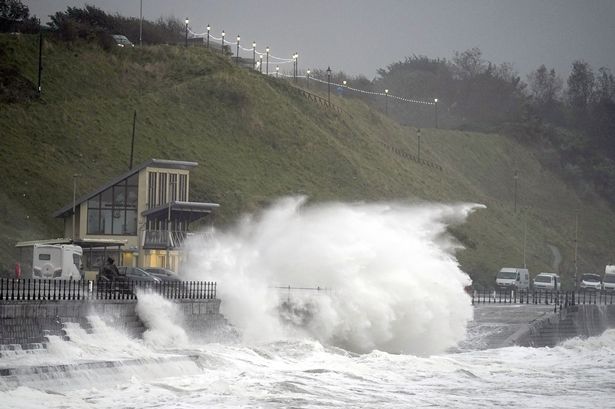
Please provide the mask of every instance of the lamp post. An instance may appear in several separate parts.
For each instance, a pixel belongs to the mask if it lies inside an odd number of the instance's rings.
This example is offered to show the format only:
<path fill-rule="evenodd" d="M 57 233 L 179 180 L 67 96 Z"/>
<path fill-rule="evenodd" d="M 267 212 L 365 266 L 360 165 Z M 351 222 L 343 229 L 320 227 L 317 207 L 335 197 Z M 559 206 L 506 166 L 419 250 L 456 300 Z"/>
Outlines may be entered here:
<path fill-rule="evenodd" d="M 241 36 L 237 35 L 236 52 L 236 63 L 238 66 L 239 62 L 239 53 L 240 41 L 240 37 Z"/>
<path fill-rule="evenodd" d="M 262 70 L 263 63 L 263 57 L 261 54 L 259 57 L 260 61 L 259 66 L 260 72 L 262 75 L 263 69 Z"/>
<path fill-rule="evenodd" d="M 221 34 L 221 47 L 222 53 L 224 56 L 224 47 L 225 35 L 225 31 L 223 30 Z"/>
<path fill-rule="evenodd" d="M 387 89 L 385 89 L 385 114 L 388 115 L 388 94 L 389 90 Z"/>
<path fill-rule="evenodd" d="M 294 64 L 294 80 L 295 84 L 297 82 L 298 68 L 298 54 L 296 51 L 294 55 L 293 54 Z"/>
<path fill-rule="evenodd" d="M 210 30 L 211 28 L 209 24 L 207 26 L 207 40 L 206 47 L 209 48 L 210 38 Z"/>
<path fill-rule="evenodd" d="M 38 84 L 37 89 L 39 97 L 40 97 L 42 89 L 41 86 L 42 74 L 43 66 L 42 57 L 43 35 L 42 31 L 43 30 L 39 31 L 39 44 L 38 65 Z"/>
<path fill-rule="evenodd" d="M 516 213 L 517 205 L 517 191 L 518 175 L 518 171 L 516 170 L 515 169 L 513 179 L 514 177 L 514 213 Z"/>
<path fill-rule="evenodd" d="M 577 283 L 578 265 L 578 212 L 578 208 L 575 212 L 575 229 L 574 250 L 574 280 L 575 290 L 576 288 Z"/>
<path fill-rule="evenodd" d="M 418 152 L 417 158 L 420 163 L 421 142 L 421 131 L 419 127 L 417 130 Z"/>
<path fill-rule="evenodd" d="M 331 70 L 330 65 L 327 69 L 327 74 L 328 92 L 328 104 L 330 104 L 330 86 L 331 74 Z"/>
<path fill-rule="evenodd" d="M 266 47 L 266 73 L 268 76 L 269 70 L 268 72 L 269 57 L 270 48 L 268 47 Z"/>
<path fill-rule="evenodd" d="M 143 21 L 142 12 L 142 6 L 143 2 L 144 1 L 140 0 L 140 17 L 139 36 L 139 46 L 142 47 L 142 25 Z"/>
<path fill-rule="evenodd" d="M 256 50 L 256 43 L 254 42 L 252 43 L 253 51 L 253 70 L 255 67 L 256 60 L 255 62 L 256 53 L 255 48 Z"/>
<path fill-rule="evenodd" d="M 309 89 L 309 85 L 310 71 L 311 73 L 310 69 L 307 69 L 306 74 L 306 85 L 307 89 Z"/>
<path fill-rule="evenodd" d="M 75 238 L 75 221 L 76 201 L 76 192 L 77 178 L 81 176 L 80 174 L 73 174 L 73 206 L 72 211 L 73 209 L 72 216 L 72 234 L 71 239 L 74 244 Z"/>
<path fill-rule="evenodd" d="M 438 99 L 436 98 L 434 98 L 435 116 L 435 127 L 437 130 L 438 126 Z"/>
<path fill-rule="evenodd" d="M 279 74 L 279 66 L 276 66 L 276 78 L 278 78 Z"/>
<path fill-rule="evenodd" d="M 185 45 L 187 48 L 188 44 L 188 28 L 189 20 L 187 17 L 185 20 Z"/>

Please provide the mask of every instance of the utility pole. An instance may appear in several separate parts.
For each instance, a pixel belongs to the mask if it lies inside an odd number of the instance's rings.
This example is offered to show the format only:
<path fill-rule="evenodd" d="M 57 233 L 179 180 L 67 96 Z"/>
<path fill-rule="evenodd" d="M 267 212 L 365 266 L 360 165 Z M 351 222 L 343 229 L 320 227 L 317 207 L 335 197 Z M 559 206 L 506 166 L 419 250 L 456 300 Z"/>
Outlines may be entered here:
<path fill-rule="evenodd" d="M 527 231 L 527 215 L 524 215 L 524 231 L 523 250 L 523 264 L 524 268 L 527 268 L 526 263 L 526 251 Z"/>
<path fill-rule="evenodd" d="M 42 69 L 42 50 L 43 38 L 42 31 L 40 31 L 39 34 L 39 48 L 38 69 L 38 85 L 37 90 L 40 98 L 41 93 L 41 89 Z"/>
<path fill-rule="evenodd" d="M 517 210 L 517 190 L 518 176 L 518 172 L 516 169 L 514 172 L 514 210 L 515 214 Z"/>
<path fill-rule="evenodd" d="M 575 289 L 577 284 L 578 266 L 578 208 L 575 212 L 575 229 L 574 250 L 574 281 Z"/>
<path fill-rule="evenodd" d="M 139 46 L 142 47 L 142 25 L 143 21 L 142 8 L 143 0 L 140 0 L 140 18 L 139 37 Z"/>
<path fill-rule="evenodd" d="M 129 170 L 131 170 L 133 165 L 133 156 L 134 148 L 135 134 L 136 122 L 137 112 L 136 110 L 134 111 L 133 120 L 132 135 L 131 144 L 130 157 Z"/>
<path fill-rule="evenodd" d="M 77 178 L 81 176 L 80 174 L 73 174 L 73 193 L 72 224 L 72 233 L 71 240 L 74 244 L 75 238 L 75 233 L 76 227 L 75 223 L 76 201 L 76 190 Z"/>

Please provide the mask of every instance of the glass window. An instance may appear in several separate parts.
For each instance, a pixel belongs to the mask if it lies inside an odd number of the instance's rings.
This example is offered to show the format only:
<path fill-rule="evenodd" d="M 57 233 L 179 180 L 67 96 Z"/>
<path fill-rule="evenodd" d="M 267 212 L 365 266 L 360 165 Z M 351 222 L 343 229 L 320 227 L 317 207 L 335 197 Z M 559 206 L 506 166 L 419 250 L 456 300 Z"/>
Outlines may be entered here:
<path fill-rule="evenodd" d="M 135 210 L 126 210 L 126 215 L 125 228 L 124 233 L 127 234 L 132 235 L 136 235 L 137 233 L 137 211 Z"/>
<path fill-rule="evenodd" d="M 81 269 L 81 256 L 77 254 L 73 254 L 73 262 L 76 267 L 78 270 Z"/>
<path fill-rule="evenodd" d="M 87 230 L 88 234 L 98 234 L 102 233 L 102 229 L 100 227 L 100 209 L 89 209 L 88 212 Z"/>
<path fill-rule="evenodd" d="M 103 209 L 108 208 L 108 209 L 112 208 L 113 202 L 113 192 L 112 188 L 110 188 L 101 193 L 101 208 Z"/>
<path fill-rule="evenodd" d="M 127 188 L 127 196 L 126 207 L 129 208 L 137 208 L 138 194 L 137 187 L 135 186 L 130 186 L 128 187 Z"/>
<path fill-rule="evenodd" d="M 135 175 L 130 176 L 127 180 L 127 184 L 130 186 L 138 186 L 138 173 L 133 174 Z"/>
<path fill-rule="evenodd" d="M 179 192 L 178 196 L 180 201 L 187 201 L 187 175 L 183 174 L 179 174 Z"/>
<path fill-rule="evenodd" d="M 123 208 L 125 207 L 126 197 L 126 189 L 125 185 L 117 185 L 113 187 L 113 204 L 114 208 Z"/>
<path fill-rule="evenodd" d="M 95 197 L 91 198 L 88 202 L 88 208 L 91 209 L 96 209 L 100 208 L 100 195 L 96 195 Z"/>
<path fill-rule="evenodd" d="M 176 201 L 177 199 L 177 174 L 170 174 L 169 177 L 169 191 L 170 201 Z"/>
<path fill-rule="evenodd" d="M 112 210 L 110 209 L 104 209 L 100 211 L 101 217 L 101 222 L 100 229 L 103 235 L 104 234 L 112 234 L 112 225 L 113 217 Z"/>
<path fill-rule="evenodd" d="M 47 261 L 51 260 L 51 255 L 49 254 L 45 254 L 41 253 L 40 255 L 39 253 L 39 260 Z"/>
<path fill-rule="evenodd" d="M 157 174 L 154 172 L 149 172 L 148 176 L 148 187 L 147 208 L 151 208 L 156 206 L 156 188 Z"/>
<path fill-rule="evenodd" d="M 165 173 L 159 173 L 158 201 L 157 200 L 158 205 L 162 205 L 166 203 L 167 201 L 167 174 Z"/>

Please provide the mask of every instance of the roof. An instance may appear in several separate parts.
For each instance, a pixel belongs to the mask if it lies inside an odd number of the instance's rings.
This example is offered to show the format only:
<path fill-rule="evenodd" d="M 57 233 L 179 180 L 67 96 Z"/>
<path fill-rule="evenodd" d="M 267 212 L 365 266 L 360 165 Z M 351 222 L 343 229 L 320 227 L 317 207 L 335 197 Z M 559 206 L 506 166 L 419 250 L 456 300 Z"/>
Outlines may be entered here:
<path fill-rule="evenodd" d="M 188 216 L 191 222 L 207 214 L 211 213 L 212 210 L 218 208 L 220 205 L 216 203 L 192 202 L 174 201 L 158 207 L 148 209 L 142 212 L 142 215 L 147 217 L 160 218 L 166 219 L 169 212 L 176 215 L 180 213 Z"/>
<path fill-rule="evenodd" d="M 84 238 L 73 241 L 71 238 L 62 238 L 38 240 L 28 241 L 24 241 L 16 243 L 15 247 L 30 247 L 36 244 L 52 245 L 63 244 L 74 244 L 84 248 L 96 247 L 111 246 L 122 246 L 126 244 L 127 240 L 123 239 L 103 238 Z"/>
<path fill-rule="evenodd" d="M 190 169 L 199 165 L 197 162 L 182 161 L 159 159 L 151 159 L 133 168 L 121 175 L 113 179 L 96 190 L 78 198 L 75 202 L 75 205 L 79 205 L 125 179 L 135 174 L 148 167 L 152 167 L 176 169 Z M 53 218 L 66 217 L 72 214 L 73 210 L 73 204 L 72 202 L 53 213 Z"/>

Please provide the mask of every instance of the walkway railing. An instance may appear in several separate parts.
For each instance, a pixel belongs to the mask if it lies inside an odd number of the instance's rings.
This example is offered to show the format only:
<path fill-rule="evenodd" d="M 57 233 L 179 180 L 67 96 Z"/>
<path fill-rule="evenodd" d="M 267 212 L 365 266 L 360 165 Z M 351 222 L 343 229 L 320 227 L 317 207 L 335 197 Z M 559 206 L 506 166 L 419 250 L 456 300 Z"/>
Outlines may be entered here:
<path fill-rule="evenodd" d="M 195 299 L 199 300 L 216 298 L 216 283 L 200 281 L 157 282 L 149 281 L 116 281 L 112 282 L 104 281 L 68 280 L 11 279 L 0 278 L 0 301 L 49 301 L 72 300 L 136 300 L 138 292 L 153 292 L 169 299 Z"/>
<path fill-rule="evenodd" d="M 539 290 L 519 290 L 497 289 L 485 289 L 481 290 L 474 290 L 471 295 L 472 297 L 472 304 L 531 304 L 554 305 L 554 311 L 576 305 L 594 304 L 599 305 L 612 305 L 615 301 L 615 292 L 608 292 L 592 290 L 559 291 Z"/>

